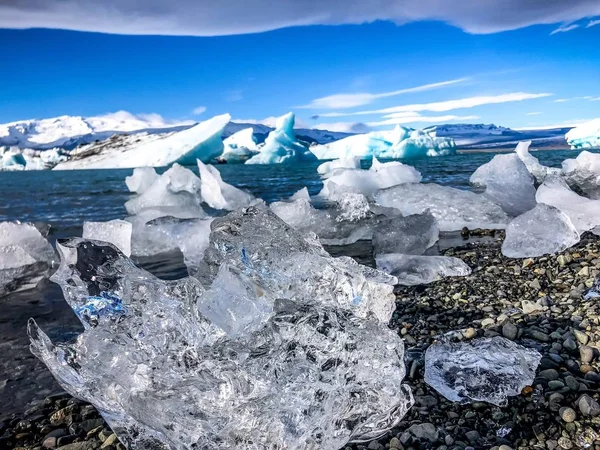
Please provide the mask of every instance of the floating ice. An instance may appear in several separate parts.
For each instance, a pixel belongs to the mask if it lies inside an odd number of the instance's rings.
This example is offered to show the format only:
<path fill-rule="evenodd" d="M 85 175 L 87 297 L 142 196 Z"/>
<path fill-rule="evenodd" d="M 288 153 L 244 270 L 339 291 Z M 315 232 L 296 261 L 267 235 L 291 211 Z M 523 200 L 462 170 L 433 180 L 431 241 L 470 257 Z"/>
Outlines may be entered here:
<path fill-rule="evenodd" d="M 275 130 L 269 133 L 265 141 L 264 146 L 260 147 L 260 152 L 249 159 L 245 164 L 262 164 L 289 163 L 297 161 L 309 161 L 316 160 L 316 158 L 306 145 L 297 140 L 294 130 L 295 117 L 293 113 L 289 113 L 277 119 Z"/>
<path fill-rule="evenodd" d="M 254 129 L 250 127 L 241 130 L 231 135 L 223 141 L 224 146 L 224 150 L 222 154 L 218 159 L 229 163 L 244 162 L 260 151 L 254 138 Z"/>
<path fill-rule="evenodd" d="M 27 162 L 24 157 L 22 153 L 19 149 L 13 148 L 0 148 L 0 170 L 5 170 L 9 171 L 18 170 L 25 170 Z"/>
<path fill-rule="evenodd" d="M 129 191 L 139 194 L 142 194 L 161 176 L 157 174 L 155 169 L 150 167 L 142 167 L 133 169 L 133 175 L 126 177 L 125 182 Z"/>
<path fill-rule="evenodd" d="M 311 151 L 320 159 L 347 159 L 355 157 L 362 159 L 369 159 L 374 156 L 380 158 L 408 158 L 406 159 L 433 156 L 454 154 L 456 150 L 453 139 L 444 137 L 436 137 L 435 133 L 398 126 L 391 131 L 377 131 L 348 137 L 328 144 L 312 147 Z"/>
<path fill-rule="evenodd" d="M 556 176 L 551 176 L 546 179 L 536 192 L 536 199 L 538 203 L 544 203 L 556 207 L 568 216 L 575 227 L 580 232 L 591 230 L 600 224 L 600 200 L 592 200 L 581 196 L 571 190 L 563 178 Z"/>
<path fill-rule="evenodd" d="M 382 222 L 376 226 L 373 235 L 373 250 L 375 255 L 389 253 L 398 253 L 414 255 L 421 255 L 439 239 L 439 229 L 436 221 L 432 214 L 426 213 L 412 215 Z"/>
<path fill-rule="evenodd" d="M 555 207 L 540 203 L 533 209 L 519 216 L 511 221 L 506 229 L 506 236 L 502 248 L 502 252 L 506 257 L 516 258 L 537 257 L 546 254 L 551 254 L 563 251 L 579 242 L 579 234 L 568 216 Z"/>
<path fill-rule="evenodd" d="M 547 175 L 556 174 L 560 172 L 558 168 L 553 168 L 542 165 L 537 158 L 536 158 L 528 151 L 532 141 L 523 141 L 518 143 L 515 151 L 520 160 L 524 163 L 527 169 L 534 177 L 538 183 L 542 183 Z"/>
<path fill-rule="evenodd" d="M 480 228 L 502 229 L 506 227 L 509 219 L 505 212 L 499 206 L 483 196 L 472 192 L 439 185 L 431 183 L 432 184 L 408 184 L 400 185 L 379 191 L 374 197 L 379 205 L 398 209 L 405 215 L 420 214 L 429 210 L 437 221 L 440 231 L 456 231 L 466 227 L 471 229 Z"/>
<path fill-rule="evenodd" d="M 43 360 L 68 393 L 93 403 L 126 446 L 136 448 L 219 449 L 336 449 L 351 441 L 361 442 L 378 438 L 397 425 L 412 403 L 410 391 L 404 384 L 403 341 L 385 325 L 396 299 L 385 275 L 346 260 L 330 258 L 316 242 L 303 238 L 267 211 L 250 208 L 214 221 L 205 275 L 213 273 L 208 291 L 192 278 L 167 283 L 138 268 L 109 244 L 75 239 L 61 243 L 62 265 L 53 279 L 62 285 L 65 297 L 86 328 L 74 344 L 53 344 L 31 319 L 29 326 L 32 352 Z M 387 304 L 385 317 L 371 316 L 366 304 Z"/>
<path fill-rule="evenodd" d="M 83 222 L 83 233 L 82 235 L 84 239 L 90 239 L 108 242 L 116 246 L 124 255 L 129 256 L 131 255 L 131 247 L 132 225 L 131 223 L 123 220 L 111 220 L 113 221 L 101 222 Z"/>
<path fill-rule="evenodd" d="M 534 179 L 517 154 L 495 155 L 490 162 L 479 167 L 470 178 L 470 182 L 475 185 L 485 187 L 484 195 L 502 207 L 505 212 L 513 217 L 521 214 L 536 206 Z"/>
<path fill-rule="evenodd" d="M 566 180 L 569 185 L 576 187 L 593 199 L 600 200 L 600 154 L 583 151 L 574 159 L 567 159 L 562 162 L 562 171 Z"/>
<path fill-rule="evenodd" d="M 398 278 L 398 284 L 412 286 L 410 285 L 428 284 L 446 277 L 455 276 L 466 276 L 470 274 L 471 270 L 462 260 L 453 257 L 410 255 L 394 253 L 392 254 L 377 254 L 376 261 L 377 268 Z"/>
<path fill-rule="evenodd" d="M 571 129 L 565 136 L 567 142 L 571 147 L 573 149 L 600 148 L 600 119 L 596 119 Z"/>
<path fill-rule="evenodd" d="M 202 199 L 211 207 L 217 209 L 233 210 L 239 208 L 251 205 L 256 201 L 255 197 L 250 194 L 239 189 L 223 181 L 219 172 L 216 168 L 210 165 L 206 165 L 198 159 L 198 164 L 201 182 Z"/>
<path fill-rule="evenodd" d="M 504 406 L 509 396 L 519 395 L 523 388 L 532 384 L 541 356 L 537 351 L 523 347 L 505 338 L 496 336 L 491 338 L 482 338 L 460 343 L 438 342 L 431 345 L 425 353 L 425 382 L 450 401 L 461 402 L 470 402 L 483 401 L 499 406 Z"/>
<path fill-rule="evenodd" d="M 26 223 L 10 222 L 0 222 L 0 296 L 12 291 L 23 290 L 34 288 L 37 284 L 49 271 L 56 256 L 51 245 L 35 226 Z"/>
<path fill-rule="evenodd" d="M 324 175 L 337 169 L 361 169 L 360 157 L 352 157 L 354 158 L 343 159 L 339 159 L 323 163 L 317 167 L 317 172 L 322 175 Z"/>

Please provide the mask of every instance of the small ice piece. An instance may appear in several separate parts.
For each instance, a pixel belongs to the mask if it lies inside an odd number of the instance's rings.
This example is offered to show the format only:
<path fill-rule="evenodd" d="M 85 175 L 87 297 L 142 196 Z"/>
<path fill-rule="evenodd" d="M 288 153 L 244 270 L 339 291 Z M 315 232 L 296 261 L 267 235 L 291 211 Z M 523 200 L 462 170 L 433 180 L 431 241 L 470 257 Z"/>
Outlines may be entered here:
<path fill-rule="evenodd" d="M 490 162 L 479 167 L 470 178 L 470 182 L 477 186 L 485 187 L 484 195 L 502 207 L 505 212 L 511 216 L 515 217 L 533 208 L 536 204 L 535 195 L 534 178 L 517 154 L 495 155 Z"/>
<path fill-rule="evenodd" d="M 600 148 L 600 118 L 598 118 L 578 126 L 566 133 L 565 138 L 572 149 L 577 149 Z"/>
<path fill-rule="evenodd" d="M 455 257 L 410 255 L 394 253 L 392 254 L 380 254 L 376 256 L 376 261 L 377 269 L 395 276 L 398 280 L 398 284 L 412 286 L 412 285 L 427 284 L 437 281 L 445 277 L 456 276 L 465 276 L 470 275 L 471 269 L 461 260 Z"/>
<path fill-rule="evenodd" d="M 429 347 L 425 354 L 425 382 L 450 401 L 459 402 L 472 402 L 483 401 L 499 406 L 506 405 L 508 397 L 519 395 L 523 388 L 532 384 L 541 356 L 537 351 L 523 347 L 505 338 L 497 336 L 490 338 L 482 338 L 460 343 L 436 342 Z"/>
<path fill-rule="evenodd" d="M 586 294 L 585 293 L 584 299 L 588 300 L 591 299 L 600 299 L 600 276 L 598 276 L 595 281 L 593 285 Z"/>
<path fill-rule="evenodd" d="M 265 141 L 264 145 L 260 148 L 260 152 L 246 161 L 246 164 L 263 164 L 286 163 L 291 163 L 299 161 L 312 161 L 317 159 L 304 143 L 297 140 L 294 130 L 295 115 L 291 112 L 277 119 L 275 130 L 269 133 Z"/>
<path fill-rule="evenodd" d="M 437 222 L 431 213 L 426 212 L 422 214 L 416 214 L 391 220 L 386 220 L 377 225 L 373 233 L 373 249 L 375 255 L 390 253 L 399 253 L 413 255 L 421 255 L 439 239 L 439 230 Z"/>
<path fill-rule="evenodd" d="M 252 127 L 249 127 L 241 130 L 231 135 L 223 141 L 224 146 L 224 150 L 221 156 L 219 156 L 218 160 L 230 163 L 242 163 L 260 151 L 259 150 L 254 135 L 254 131 Z"/>
<path fill-rule="evenodd" d="M 198 160 L 198 164 L 201 182 L 201 191 L 203 201 L 213 208 L 218 209 L 232 210 L 253 204 L 256 200 L 254 196 L 223 181 L 219 172 L 214 166 L 205 164 Z"/>
<path fill-rule="evenodd" d="M 56 255 L 51 245 L 35 226 L 31 224 L 15 222 L 0 222 L 0 297 L 10 292 L 34 288 L 42 278 L 48 274 Z"/>
<path fill-rule="evenodd" d="M 317 171 L 320 175 L 324 175 L 336 169 L 344 168 L 349 169 L 360 169 L 361 167 L 360 157 L 352 157 L 354 158 L 343 159 L 339 159 L 323 163 L 317 167 Z"/>
<path fill-rule="evenodd" d="M 562 164 L 562 171 L 568 184 L 579 189 L 592 199 L 600 200 L 600 154 L 583 151 L 574 159 L 566 159 Z"/>
<path fill-rule="evenodd" d="M 378 205 L 399 209 L 404 215 L 419 214 L 429 211 L 437 220 L 440 231 L 457 231 L 465 227 L 472 229 L 478 228 L 499 229 L 504 229 L 510 220 L 502 208 L 484 196 L 467 191 L 431 183 L 429 184 L 406 184 L 396 186 L 377 192 L 374 197 Z"/>
<path fill-rule="evenodd" d="M 600 200 L 593 200 L 579 195 L 570 189 L 563 177 L 551 176 L 546 179 L 536 192 L 536 199 L 538 203 L 544 203 L 556 207 L 568 216 L 575 227 L 580 232 L 591 230 L 600 224 Z"/>
<path fill-rule="evenodd" d="M 506 256 L 512 258 L 519 258 L 534 257 L 561 252 L 575 245 L 580 239 L 579 233 L 567 215 L 555 207 L 540 203 L 533 209 L 519 216 L 511 221 L 506 230 L 506 236 L 502 246 L 502 253 Z"/>
<path fill-rule="evenodd" d="M 515 150 L 516 153 L 519 158 L 525 165 L 530 174 L 532 174 L 538 183 L 542 183 L 548 175 L 556 174 L 560 173 L 560 169 L 545 166 L 540 163 L 538 159 L 529 153 L 529 148 L 531 144 L 531 141 L 520 141 Z"/>
<path fill-rule="evenodd" d="M 310 195 L 308 189 L 304 187 L 292 195 L 289 200 L 292 201 L 303 199 L 309 201 L 310 201 Z"/>
<path fill-rule="evenodd" d="M 139 194 L 143 194 L 160 176 L 157 174 L 155 169 L 150 167 L 142 167 L 133 169 L 133 175 L 126 177 L 125 182 L 129 191 Z"/>
<path fill-rule="evenodd" d="M 132 226 L 130 222 L 122 220 L 111 220 L 113 221 L 101 222 L 83 222 L 83 232 L 82 237 L 86 239 L 90 239 L 112 243 L 127 256 L 131 256 L 131 248 Z"/>

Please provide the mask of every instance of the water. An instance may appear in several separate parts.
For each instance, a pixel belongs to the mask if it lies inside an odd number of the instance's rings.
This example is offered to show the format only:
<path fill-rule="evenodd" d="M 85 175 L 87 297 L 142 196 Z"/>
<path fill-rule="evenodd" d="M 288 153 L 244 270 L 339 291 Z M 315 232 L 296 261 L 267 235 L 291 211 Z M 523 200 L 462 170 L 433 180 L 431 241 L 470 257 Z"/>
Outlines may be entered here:
<path fill-rule="evenodd" d="M 83 221 L 103 221 L 125 217 L 127 213 L 123 205 L 130 197 L 124 182 L 125 177 L 133 172 L 129 169 L 110 170 L 21 172 L 0 172 L 0 221 L 17 220 L 51 224 L 50 240 L 72 236 L 81 236 Z M 29 353 L 26 323 L 29 317 L 34 317 L 51 338 L 60 340 L 74 337 L 81 329 L 80 324 L 64 300 L 60 288 L 47 280 L 43 280 L 37 289 L 0 298 L 0 348 L 3 356 L 0 360 L 0 419 L 15 412 L 23 411 L 28 405 L 61 390 L 43 364 Z M 315 170 L 319 163 L 307 163 L 293 166 L 272 165 L 260 166 L 218 165 L 224 181 L 249 191 L 268 202 L 285 199 L 306 185 L 311 194 L 315 194 L 323 187 Z M 496 153 L 475 153 L 413 161 L 409 162 L 422 173 L 424 182 L 434 182 L 468 190 L 470 176 L 476 168 L 490 160 Z M 147 258 L 137 261 L 141 266 L 162 278 L 176 279 L 187 275 L 179 255 L 168 255 L 159 259 Z M 539 151 L 534 153 L 544 165 L 559 166 L 564 159 L 575 157 L 577 153 L 570 151 Z M 358 243 L 347 249 L 331 249 L 337 255 L 344 253 L 366 263 L 370 263 L 369 245 Z"/>

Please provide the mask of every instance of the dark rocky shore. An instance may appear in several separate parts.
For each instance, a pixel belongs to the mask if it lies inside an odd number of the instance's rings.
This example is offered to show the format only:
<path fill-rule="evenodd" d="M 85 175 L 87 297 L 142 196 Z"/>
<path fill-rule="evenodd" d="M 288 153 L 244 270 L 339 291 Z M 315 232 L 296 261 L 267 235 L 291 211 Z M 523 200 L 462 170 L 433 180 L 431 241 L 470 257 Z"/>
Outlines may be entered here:
<path fill-rule="evenodd" d="M 397 308 L 391 324 L 406 340 L 407 383 L 412 387 L 416 402 L 398 428 L 377 442 L 346 447 L 353 450 L 416 449 L 542 449 L 555 450 L 587 448 L 600 450 L 600 299 L 584 299 L 584 295 L 600 272 L 600 238 L 589 233 L 584 235 L 578 245 L 559 255 L 513 261 L 500 254 L 501 232 L 493 240 L 485 243 L 470 243 L 445 251 L 446 255 L 461 258 L 473 269 L 472 275 L 462 278 L 447 278 L 429 285 L 414 287 L 397 287 Z M 423 382 L 424 352 L 437 336 L 459 330 L 460 340 L 501 335 L 526 347 L 535 348 L 543 355 L 534 383 L 503 407 L 482 403 L 460 404 L 448 401 Z M 64 450 L 119 449 L 124 448 L 92 406 L 64 394 L 52 397 L 0 424 L 0 448 L 23 449 L 59 448 Z"/>

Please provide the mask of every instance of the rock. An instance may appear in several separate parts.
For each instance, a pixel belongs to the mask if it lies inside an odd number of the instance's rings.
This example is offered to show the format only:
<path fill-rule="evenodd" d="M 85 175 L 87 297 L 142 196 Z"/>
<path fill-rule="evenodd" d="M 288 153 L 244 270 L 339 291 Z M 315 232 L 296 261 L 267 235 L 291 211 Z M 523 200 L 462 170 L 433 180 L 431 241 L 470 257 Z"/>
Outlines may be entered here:
<path fill-rule="evenodd" d="M 435 426 L 431 423 L 419 423 L 411 426 L 407 431 L 412 435 L 418 439 L 423 440 L 430 442 L 437 442 L 439 434 Z"/>
<path fill-rule="evenodd" d="M 564 422 L 569 423 L 574 422 L 576 419 L 576 413 L 572 408 L 568 407 L 563 407 L 559 410 L 559 414 L 561 418 Z"/>
<path fill-rule="evenodd" d="M 399 439 L 397 437 L 393 437 L 390 441 L 390 448 L 393 449 L 397 449 L 401 448 L 401 444 Z"/>
<path fill-rule="evenodd" d="M 600 414 L 600 406 L 597 401 L 592 398 L 588 395 L 584 393 L 579 399 L 577 403 L 580 411 L 583 415 L 588 416 L 596 416 Z"/>
<path fill-rule="evenodd" d="M 566 376 L 564 380 L 566 385 L 573 391 L 576 392 L 579 390 L 579 382 L 572 376 Z"/>
<path fill-rule="evenodd" d="M 569 338 L 563 342 L 563 347 L 568 350 L 573 351 L 577 349 L 577 345 L 574 340 L 573 340 Z"/>
<path fill-rule="evenodd" d="M 465 435 L 469 441 L 469 442 L 473 443 L 477 441 L 477 440 L 481 438 L 481 436 L 479 432 L 475 430 L 473 430 L 466 432 Z"/>
<path fill-rule="evenodd" d="M 579 348 L 580 354 L 580 358 L 583 363 L 589 363 L 593 360 L 594 356 L 594 349 L 591 347 L 584 345 Z"/>
<path fill-rule="evenodd" d="M 477 336 L 477 333 L 475 329 L 471 327 L 463 331 L 463 334 L 464 338 L 469 339 L 471 339 Z"/>
<path fill-rule="evenodd" d="M 538 376 L 550 381 L 552 380 L 556 380 L 560 377 L 559 376 L 558 372 L 554 369 L 545 369 L 547 370 L 543 370 L 538 373 Z"/>
<path fill-rule="evenodd" d="M 583 345 L 585 345 L 587 344 L 589 340 L 589 336 L 585 333 L 579 330 L 573 330 L 573 334 L 574 334 L 577 341 Z"/>
<path fill-rule="evenodd" d="M 559 446 L 563 449 L 569 450 L 573 448 L 573 444 L 571 440 L 563 436 L 558 441 Z"/>
<path fill-rule="evenodd" d="M 118 438 L 117 438 L 116 434 L 113 433 L 107 438 L 101 446 L 100 448 L 103 449 L 109 446 L 114 444 L 114 443 L 118 442 Z"/>
<path fill-rule="evenodd" d="M 91 441 L 85 441 L 83 442 L 79 442 L 68 444 L 64 446 L 58 447 L 59 450 L 94 450 L 95 444 Z"/>
<path fill-rule="evenodd" d="M 505 321 L 502 327 L 502 335 L 506 338 L 513 341 L 517 338 L 518 332 L 518 327 L 511 321 Z"/>

